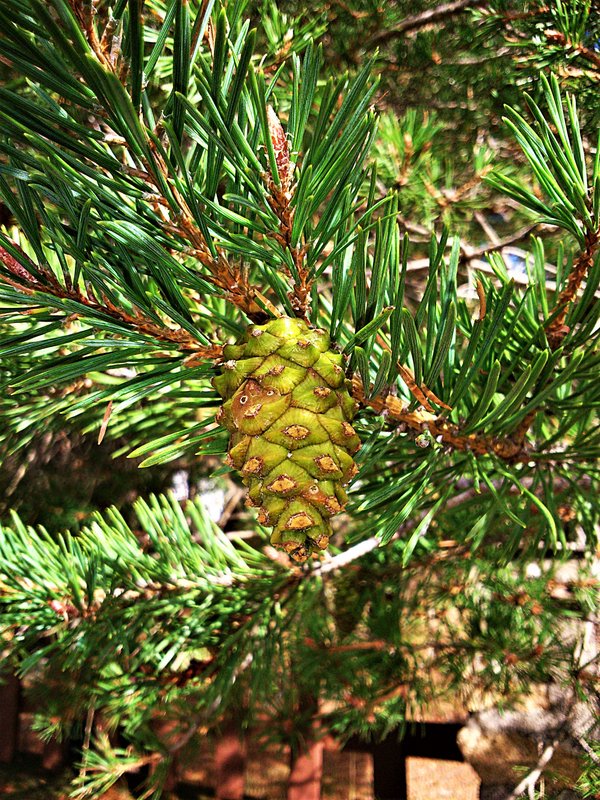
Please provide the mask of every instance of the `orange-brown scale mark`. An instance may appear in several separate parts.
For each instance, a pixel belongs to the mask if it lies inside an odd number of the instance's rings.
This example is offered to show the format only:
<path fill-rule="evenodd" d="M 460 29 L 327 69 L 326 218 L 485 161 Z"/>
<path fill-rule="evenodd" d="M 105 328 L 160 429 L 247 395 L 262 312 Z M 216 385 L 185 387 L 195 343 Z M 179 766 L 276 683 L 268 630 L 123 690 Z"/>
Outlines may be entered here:
<path fill-rule="evenodd" d="M 331 496 L 326 498 L 324 505 L 326 509 L 332 515 L 334 515 L 341 512 L 344 508 L 335 497 Z"/>
<path fill-rule="evenodd" d="M 324 472 L 334 473 L 335 472 L 340 472 L 338 467 L 330 456 L 326 455 L 322 455 L 315 458 L 314 460 L 318 467 Z"/>
<path fill-rule="evenodd" d="M 308 537 L 311 542 L 319 549 L 324 549 L 328 546 L 329 542 L 329 536 L 325 534 L 318 534 L 313 537 Z"/>
<path fill-rule="evenodd" d="M 259 457 L 252 457 L 244 464 L 243 468 L 243 472 L 248 473 L 259 473 L 263 470 L 264 463 L 263 459 Z"/>
<path fill-rule="evenodd" d="M 292 515 L 287 521 L 285 527 L 286 530 L 300 530 L 315 526 L 315 520 L 306 512 L 299 512 Z"/>
<path fill-rule="evenodd" d="M 327 495 L 316 485 L 312 485 L 300 495 L 313 505 L 322 510 L 324 508 L 328 511 L 330 515 L 334 515 L 342 511 L 344 507 L 339 502 L 335 496 Z"/>
<path fill-rule="evenodd" d="M 295 489 L 298 485 L 296 481 L 286 474 L 282 474 L 275 479 L 269 484 L 267 485 L 267 489 L 274 493 L 280 494 L 284 494 Z"/>
<path fill-rule="evenodd" d="M 294 440 L 301 440 L 307 437 L 310 433 L 309 429 L 304 426 L 296 424 L 288 426 L 282 432 Z"/>

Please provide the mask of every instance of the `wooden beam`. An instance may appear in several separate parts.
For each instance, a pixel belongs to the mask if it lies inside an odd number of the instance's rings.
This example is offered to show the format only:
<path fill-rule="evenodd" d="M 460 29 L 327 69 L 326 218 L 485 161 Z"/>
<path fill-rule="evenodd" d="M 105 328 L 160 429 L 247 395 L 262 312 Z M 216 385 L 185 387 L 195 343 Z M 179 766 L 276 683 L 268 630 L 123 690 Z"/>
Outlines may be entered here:
<path fill-rule="evenodd" d="M 291 770 L 288 785 L 287 800 L 320 800 L 323 771 L 323 740 L 308 740 L 304 749 L 292 757 Z"/>
<path fill-rule="evenodd" d="M 215 797 L 219 800 L 242 800 L 244 796 L 246 761 L 246 746 L 239 727 L 233 720 L 222 726 L 220 738 L 216 742 L 214 758 L 215 780 Z"/>
<path fill-rule="evenodd" d="M 18 738 L 19 717 L 20 683 L 19 679 L 14 675 L 3 679 L 3 682 L 0 686 L 0 762 L 7 764 L 11 762 L 16 754 Z"/>

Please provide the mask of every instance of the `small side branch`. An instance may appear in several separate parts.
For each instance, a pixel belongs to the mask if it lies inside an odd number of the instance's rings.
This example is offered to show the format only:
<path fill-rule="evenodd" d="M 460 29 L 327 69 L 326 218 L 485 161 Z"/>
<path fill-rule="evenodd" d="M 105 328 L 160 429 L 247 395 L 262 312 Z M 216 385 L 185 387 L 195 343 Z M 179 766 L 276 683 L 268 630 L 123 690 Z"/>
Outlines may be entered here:
<path fill-rule="evenodd" d="M 587 232 L 585 239 L 585 247 L 574 263 L 566 286 L 561 293 L 553 313 L 560 311 L 549 325 L 546 332 L 550 345 L 554 350 L 559 347 L 568 330 L 564 323 L 569 307 L 576 299 L 577 293 L 593 266 L 594 261 L 600 242 L 600 230 Z"/>
<path fill-rule="evenodd" d="M 292 203 L 294 189 L 292 185 L 293 165 L 290 160 L 289 145 L 284 129 L 277 115 L 270 105 L 267 109 L 268 127 L 276 163 L 277 177 L 270 171 L 264 176 L 268 192 L 268 202 L 279 221 L 279 230 L 273 236 L 283 249 L 290 254 L 294 268 L 294 286 L 289 295 L 293 309 L 298 316 L 306 319 L 312 282 L 305 264 L 307 246 L 293 246 L 291 237 L 294 213 Z"/>
<path fill-rule="evenodd" d="M 533 788 L 540 777 L 551 760 L 558 745 L 557 739 L 545 748 L 536 766 L 515 788 L 505 800 L 516 800 L 529 790 Z"/>
<path fill-rule="evenodd" d="M 101 302 L 90 294 L 85 294 L 75 286 L 66 287 L 60 284 L 48 266 L 36 265 L 14 242 L 15 249 L 19 250 L 21 261 L 17 260 L 0 245 L 0 262 L 8 272 L 10 276 L 0 275 L 0 280 L 9 284 L 24 294 L 33 295 L 37 292 L 49 294 L 60 299 L 68 299 L 78 303 L 93 312 L 102 314 L 122 323 L 130 329 L 149 336 L 159 341 L 174 344 L 184 351 L 193 351 L 194 356 L 215 359 L 221 356 L 222 348 L 216 345 L 204 347 L 187 331 L 181 328 L 171 328 L 157 324 L 137 310 L 131 313 L 117 307 L 107 297 Z M 42 279 L 36 278 L 35 273 L 41 275 Z M 29 263 L 31 271 L 24 265 Z"/>
<path fill-rule="evenodd" d="M 106 41 L 101 41 L 97 34 L 96 28 L 94 22 L 94 15 L 96 11 L 93 4 L 84 2 L 81 0 L 69 0 L 69 4 L 78 22 L 81 29 L 85 36 L 92 51 L 100 63 L 107 69 L 113 70 L 114 64 L 106 47 Z"/>
<path fill-rule="evenodd" d="M 568 51 L 575 52 L 592 65 L 595 72 L 600 71 L 600 56 L 593 50 L 581 44 L 571 42 L 562 32 L 553 29 L 546 31 L 546 38 L 549 43 L 562 46 Z"/>
<path fill-rule="evenodd" d="M 372 45 L 378 46 L 385 43 L 406 33 L 440 21 L 456 15 L 460 14 L 464 11 L 477 6 L 486 6 L 485 0 L 455 0 L 454 2 L 446 3 L 420 13 L 413 15 L 407 17 L 395 27 L 377 34 L 371 41 Z"/>
<path fill-rule="evenodd" d="M 148 148 L 154 152 L 153 163 L 146 159 L 142 160 L 142 169 L 132 170 L 134 176 L 142 179 L 148 186 L 152 186 L 161 212 L 163 230 L 170 235 L 176 234 L 190 243 L 188 253 L 199 261 L 207 271 L 206 277 L 208 281 L 225 292 L 228 300 L 246 314 L 254 322 L 264 322 L 270 315 L 278 317 L 278 312 L 267 298 L 263 297 L 248 281 L 248 275 L 238 265 L 229 261 L 222 252 L 218 251 L 216 256 L 207 243 L 184 196 L 170 178 L 168 166 L 148 136 Z M 122 81 L 126 78 L 120 62 L 120 41 L 115 38 L 110 44 L 106 32 L 102 39 L 98 37 L 94 20 L 95 11 L 81 0 L 69 0 L 71 7 L 92 51 L 104 69 L 114 73 Z M 164 197 L 159 187 L 166 182 L 170 184 L 171 198 Z"/>
<path fill-rule="evenodd" d="M 321 576 L 342 568 L 381 546 L 381 540 L 374 536 L 368 538 L 349 548 L 345 551 L 333 557 L 326 561 L 320 562 L 311 570 L 311 575 L 316 576 Z"/>
<path fill-rule="evenodd" d="M 456 450 L 470 451 L 477 455 L 494 455 L 509 462 L 530 461 L 532 457 L 524 442 L 518 442 L 510 438 L 503 438 L 470 434 L 463 434 L 459 426 L 423 408 L 409 411 L 399 398 L 391 396 L 366 399 L 360 378 L 356 376 L 353 380 L 353 395 L 357 401 L 381 414 L 385 414 L 390 420 L 404 425 L 419 433 L 427 431 L 439 442 Z"/>
<path fill-rule="evenodd" d="M 535 224 L 526 226 L 517 231 L 513 234 L 504 238 L 499 238 L 495 241 L 491 241 L 482 246 L 474 247 L 470 245 L 461 243 L 461 256 L 464 261 L 470 262 L 478 259 L 490 253 L 499 251 L 505 248 L 519 243 L 527 239 L 532 235 L 548 235 L 556 231 L 556 226 Z"/>

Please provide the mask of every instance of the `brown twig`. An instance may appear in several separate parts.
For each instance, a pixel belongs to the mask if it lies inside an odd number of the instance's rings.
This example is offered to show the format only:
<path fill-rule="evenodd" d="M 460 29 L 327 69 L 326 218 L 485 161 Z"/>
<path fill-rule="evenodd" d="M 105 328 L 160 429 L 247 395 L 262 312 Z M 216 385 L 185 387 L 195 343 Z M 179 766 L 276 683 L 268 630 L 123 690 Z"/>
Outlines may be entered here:
<path fill-rule="evenodd" d="M 592 268 L 600 240 L 600 230 L 586 232 L 585 238 L 585 246 L 574 263 L 566 286 L 561 293 L 552 314 L 558 312 L 546 330 L 549 343 L 553 350 L 559 347 L 568 330 L 564 323 L 568 310 L 569 305 L 575 301 L 578 290 Z"/>
<path fill-rule="evenodd" d="M 506 22 L 518 21 L 518 20 L 530 18 L 535 16 L 547 13 L 549 8 L 546 4 L 541 6 L 532 8 L 526 11 L 520 11 L 508 12 L 502 15 L 502 19 Z"/>
<path fill-rule="evenodd" d="M 411 393 L 425 409 L 426 411 L 435 412 L 429 401 L 431 401 L 448 410 L 451 410 L 450 406 L 440 399 L 423 383 L 419 386 L 416 382 L 415 378 L 411 370 L 398 362 L 397 369 L 402 379 Z"/>
<path fill-rule="evenodd" d="M 103 66 L 107 69 L 112 71 L 114 66 L 109 55 L 107 55 L 107 36 L 99 40 L 93 18 L 95 13 L 95 8 L 91 2 L 85 3 L 80 0 L 69 0 L 69 4 L 93 52 Z"/>
<path fill-rule="evenodd" d="M 596 71 L 600 69 L 600 57 L 597 53 L 581 44 L 572 43 L 562 32 L 552 29 L 545 31 L 546 38 L 550 43 L 559 45 L 575 52 L 593 65 Z"/>
<path fill-rule="evenodd" d="M 558 348 L 569 330 L 564 323 L 568 307 L 576 298 L 579 287 L 592 267 L 596 249 L 600 240 L 600 230 L 586 235 L 586 245 L 584 250 L 577 259 L 569 276 L 567 285 L 561 294 L 554 311 L 561 309 L 559 313 L 549 325 L 546 332 L 550 346 L 554 351 Z M 513 434 L 512 439 L 515 443 L 523 445 L 525 438 L 539 411 L 539 407 L 534 407 L 523 419 Z M 542 389 L 541 385 L 534 390 L 535 394 Z"/>
<path fill-rule="evenodd" d="M 292 206 L 293 192 L 292 182 L 293 166 L 290 161 L 289 144 L 283 127 L 273 108 L 269 106 L 267 110 L 269 133 L 275 156 L 277 172 L 277 181 L 270 171 L 265 176 L 268 193 L 267 199 L 271 208 L 279 220 L 279 231 L 273 235 L 283 249 L 288 251 L 293 261 L 295 273 L 293 290 L 289 295 L 293 309 L 297 315 L 306 319 L 312 282 L 305 264 L 307 247 L 293 246 L 291 237 L 293 221 L 293 210 Z"/>
<path fill-rule="evenodd" d="M 425 383 L 417 384 L 415 377 L 411 370 L 398 362 L 396 367 L 400 376 L 415 399 L 428 411 L 433 413 L 434 409 L 429 402 L 430 401 L 448 410 L 452 408 L 434 394 L 435 393 L 428 388 Z M 377 334 L 377 343 L 383 348 L 391 352 L 391 348 L 380 334 Z"/>
<path fill-rule="evenodd" d="M 506 800 L 516 800 L 520 797 L 527 791 L 533 788 L 551 760 L 560 741 L 555 740 L 544 749 L 534 769 L 527 775 L 523 779 L 507 797 Z"/>
<path fill-rule="evenodd" d="M 468 261 L 476 260 L 489 253 L 496 252 L 525 240 L 532 234 L 540 235 L 545 234 L 547 235 L 556 232 L 555 226 L 536 224 L 527 226 L 520 229 L 513 234 L 503 238 L 499 238 L 494 242 L 490 242 L 478 247 L 473 247 L 467 244 L 461 244 L 461 255 L 463 260 Z"/>
<path fill-rule="evenodd" d="M 407 17 L 394 27 L 380 32 L 373 37 L 370 42 L 370 46 L 378 46 L 407 33 L 459 14 L 475 6 L 487 6 L 486 0 L 454 0 L 454 2 L 445 3 L 417 14 Z"/>
<path fill-rule="evenodd" d="M 399 398 L 389 395 L 384 398 L 380 396 L 367 399 L 359 377 L 355 376 L 352 383 L 353 395 L 357 401 L 379 413 L 384 414 L 392 421 L 402 424 L 419 433 L 429 432 L 435 440 L 456 450 L 472 452 L 476 455 L 493 455 L 510 463 L 531 460 L 531 454 L 523 442 L 518 442 L 510 438 L 503 438 L 473 434 L 463 434 L 459 426 L 425 409 L 410 410 Z"/>
<path fill-rule="evenodd" d="M 215 359 L 221 357 L 222 349 L 219 345 L 202 346 L 188 331 L 181 328 L 173 328 L 162 326 L 151 320 L 138 311 L 131 313 L 117 307 L 107 298 L 103 298 L 101 302 L 90 294 L 84 294 L 79 288 L 62 286 L 48 267 L 43 265 L 35 265 L 31 260 L 16 244 L 12 243 L 25 263 L 31 264 L 31 272 L 21 263 L 0 245 L 0 261 L 13 277 L 0 276 L 0 280 L 5 281 L 25 294 L 33 295 L 37 292 L 44 292 L 60 299 L 70 299 L 95 312 L 105 315 L 124 324 L 129 328 L 163 342 L 175 343 L 181 350 L 194 352 L 194 356 Z M 43 282 L 34 276 L 36 272 L 43 276 Z"/>
<path fill-rule="evenodd" d="M 215 257 L 208 246 L 183 195 L 169 179 L 169 171 L 167 165 L 149 139 L 148 146 L 153 152 L 153 162 L 143 160 L 143 169 L 135 169 L 135 175 L 155 190 L 157 202 L 162 208 L 162 227 L 167 233 L 179 235 L 190 243 L 189 254 L 194 256 L 208 271 L 207 279 L 215 286 L 223 290 L 230 302 L 242 310 L 253 322 L 264 322 L 270 315 L 281 316 L 273 304 L 249 283 L 247 273 L 237 264 L 233 264 L 219 251 Z M 78 21 L 93 53 L 105 69 L 114 73 L 122 80 L 123 76 L 115 58 L 106 55 L 108 40 L 103 42 L 98 38 L 92 14 L 88 12 L 80 0 L 69 0 Z M 169 181 L 172 198 L 171 202 L 162 196 L 159 184 Z M 170 207 L 171 213 L 166 212 Z"/>

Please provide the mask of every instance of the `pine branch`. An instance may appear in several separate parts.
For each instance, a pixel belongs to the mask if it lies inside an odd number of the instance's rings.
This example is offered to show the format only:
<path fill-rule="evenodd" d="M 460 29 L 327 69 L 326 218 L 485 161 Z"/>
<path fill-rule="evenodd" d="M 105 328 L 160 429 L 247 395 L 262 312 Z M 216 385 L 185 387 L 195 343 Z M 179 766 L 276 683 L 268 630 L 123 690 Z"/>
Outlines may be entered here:
<path fill-rule="evenodd" d="M 459 425 L 453 424 L 442 417 L 423 409 L 412 410 L 398 398 L 390 395 L 384 398 L 380 396 L 367 398 L 359 377 L 353 379 L 353 395 L 357 401 L 383 415 L 392 422 L 406 426 L 419 433 L 428 432 L 435 441 L 458 451 L 471 452 L 476 455 L 493 455 L 510 463 L 527 462 L 535 458 L 535 454 L 522 442 L 515 441 L 511 436 L 505 438 L 474 434 L 463 434 Z"/>
<path fill-rule="evenodd" d="M 585 248 L 578 256 L 571 269 L 566 286 L 561 292 L 554 309 L 550 315 L 552 319 L 546 330 L 550 345 L 555 350 L 560 346 L 565 336 L 569 332 L 569 328 L 564 324 L 570 305 L 576 301 L 578 291 L 582 284 L 593 267 L 600 243 L 600 229 L 587 231 L 585 237 Z"/>
<path fill-rule="evenodd" d="M 550 762 L 560 741 L 556 739 L 549 745 L 545 747 L 534 769 L 526 775 L 523 779 L 506 798 L 506 800 L 516 800 L 527 792 L 532 793 L 536 783 L 543 773 Z"/>
<path fill-rule="evenodd" d="M 116 306 L 105 296 L 101 304 L 91 293 L 86 295 L 79 288 L 72 286 L 62 286 L 47 265 L 36 265 L 14 242 L 10 242 L 11 247 L 20 253 L 21 262 L 17 261 L 11 254 L 0 245 L 0 261 L 15 279 L 0 275 L 0 281 L 4 280 L 20 291 L 33 296 L 38 292 L 43 292 L 57 298 L 71 300 L 83 306 L 82 317 L 85 313 L 85 309 L 104 315 L 124 324 L 127 328 L 149 336 L 159 341 L 175 344 L 184 351 L 194 351 L 194 358 L 218 359 L 221 355 L 222 348 L 218 345 L 207 347 L 203 346 L 186 331 L 180 328 L 175 329 L 160 326 L 146 317 L 139 310 L 133 315 Z M 30 270 L 22 265 L 28 263 Z M 40 275 L 43 280 L 37 278 L 36 273 Z"/>
<path fill-rule="evenodd" d="M 295 187 L 291 185 L 293 166 L 290 162 L 289 144 L 280 121 L 272 107 L 267 106 L 267 123 L 275 161 L 276 179 L 271 169 L 267 177 L 268 198 L 270 205 L 280 222 L 279 232 L 273 234 L 284 250 L 289 251 L 294 267 L 294 288 L 289 295 L 292 307 L 299 317 L 306 319 L 312 283 L 306 264 L 306 254 L 308 247 L 294 246 L 292 242 L 293 219 L 294 215 L 293 203 Z"/>
<path fill-rule="evenodd" d="M 370 553 L 382 547 L 382 542 L 380 536 L 371 536 L 333 556 L 314 565 L 309 572 L 310 576 L 318 577 L 330 574 L 344 569 L 354 562 L 363 558 Z M 481 499 L 492 492 L 502 490 L 503 480 L 491 480 L 488 485 L 474 487 L 473 482 L 465 479 L 457 479 L 455 486 L 456 492 L 443 504 L 443 513 L 457 509 L 475 499 Z M 401 525 L 397 529 L 389 539 L 387 544 L 397 541 L 402 541 L 430 514 L 427 507 Z M 572 489 L 572 483 L 564 478 L 557 476 L 552 482 L 552 490 L 557 496 Z M 531 477 L 523 477 L 519 483 L 525 488 L 533 490 L 539 497 L 544 493 L 535 485 L 536 481 Z M 589 491 L 592 487 L 592 478 L 584 475 L 577 483 L 578 488 Z M 509 491 L 516 496 L 519 492 L 519 486 L 513 486 Z"/>
<path fill-rule="evenodd" d="M 94 20 L 97 10 L 92 3 L 86 2 L 86 0 L 68 0 L 69 5 L 78 21 L 90 47 L 95 56 L 105 69 L 116 72 L 116 59 L 109 54 L 108 43 L 106 36 L 110 26 L 106 23 L 105 30 L 105 34 L 100 40 L 98 37 Z"/>
<path fill-rule="evenodd" d="M 409 16 L 390 29 L 379 32 L 370 41 L 370 46 L 380 46 L 411 31 L 434 24 L 453 16 L 458 15 L 474 7 L 483 7 L 487 6 L 487 0 L 455 0 L 452 2 L 443 4 L 414 15 Z"/>
<path fill-rule="evenodd" d="M 223 290 L 230 302 L 241 310 L 255 323 L 264 322 L 267 318 L 266 309 L 275 317 L 281 315 L 271 302 L 255 287 L 250 284 L 247 272 L 241 265 L 233 263 L 227 258 L 222 249 L 213 245 L 213 250 L 209 247 L 204 234 L 199 228 L 186 200 L 178 188 L 169 181 L 169 169 L 162 155 L 155 153 L 154 164 L 145 163 L 145 170 L 135 170 L 135 176 L 152 186 L 161 210 L 171 209 L 171 215 L 164 216 L 160 224 L 167 235 L 175 236 L 188 241 L 189 245 L 185 252 L 195 258 L 209 271 L 208 280 L 215 286 Z M 167 181 L 170 185 L 170 197 L 166 197 L 161 189 Z M 152 142 L 148 139 L 148 146 L 152 148 Z M 255 301 L 260 300 L 260 305 Z"/>
<path fill-rule="evenodd" d="M 490 253 L 499 251 L 511 246 L 527 240 L 534 234 L 538 236 L 545 235 L 553 235 L 556 231 L 556 227 L 536 223 L 524 226 L 513 233 L 502 238 L 498 238 L 494 241 L 490 241 L 483 245 L 475 247 L 469 244 L 461 243 L 462 256 L 464 260 L 469 262 L 477 260 Z"/>
<path fill-rule="evenodd" d="M 249 318 L 255 322 L 263 322 L 266 318 L 264 308 L 268 308 L 275 316 L 279 315 L 272 304 L 255 288 L 248 283 L 248 276 L 239 266 L 231 264 L 219 248 L 210 248 L 203 233 L 198 227 L 188 203 L 180 191 L 169 179 L 169 170 L 162 154 L 157 151 L 154 143 L 145 131 L 147 149 L 153 152 L 153 160 L 141 159 L 145 169 L 136 171 L 136 176 L 141 178 L 152 187 L 162 209 L 171 208 L 171 217 L 163 220 L 162 225 L 165 232 L 187 239 L 191 247 L 189 252 L 201 262 L 210 272 L 210 281 L 216 286 L 224 290 L 231 302 L 247 314 Z M 86 9 L 82 0 L 69 0 L 92 50 L 104 68 L 111 71 L 122 81 L 123 75 L 114 59 L 108 59 L 97 35 L 93 19 L 92 6 Z M 170 187 L 169 196 L 165 196 L 162 189 L 168 182 Z M 256 297 L 262 301 L 262 308 L 256 302 Z"/>
<path fill-rule="evenodd" d="M 544 33 L 547 41 L 549 45 L 558 45 L 565 48 L 566 53 L 569 55 L 574 52 L 592 65 L 595 73 L 600 72 L 600 56 L 593 50 L 578 42 L 573 43 L 569 39 L 563 32 L 553 29 L 547 29 Z"/>

